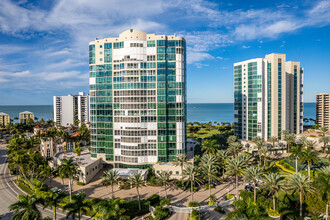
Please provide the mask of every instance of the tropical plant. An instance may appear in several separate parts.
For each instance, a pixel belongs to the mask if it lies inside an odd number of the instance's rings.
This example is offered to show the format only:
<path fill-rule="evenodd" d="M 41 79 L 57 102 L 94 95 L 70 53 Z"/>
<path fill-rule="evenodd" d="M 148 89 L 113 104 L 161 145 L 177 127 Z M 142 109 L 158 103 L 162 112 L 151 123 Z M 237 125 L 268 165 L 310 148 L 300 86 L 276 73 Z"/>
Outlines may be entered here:
<path fill-rule="evenodd" d="M 116 220 L 120 218 L 125 212 L 126 211 L 125 209 L 121 207 L 124 203 L 124 200 L 119 198 L 110 198 L 112 199 L 104 200 L 102 201 L 93 206 L 93 209 L 96 213 L 95 218 L 99 220 Z"/>
<path fill-rule="evenodd" d="M 261 137 L 257 136 L 255 136 L 252 141 L 253 142 L 256 144 L 258 151 L 259 159 L 260 165 L 261 163 L 261 152 L 260 150 L 263 145 L 264 145 L 264 141 Z"/>
<path fill-rule="evenodd" d="M 306 141 L 308 140 L 306 136 L 303 136 L 298 139 L 299 144 L 303 145 L 302 146 L 302 147 L 306 147 Z"/>
<path fill-rule="evenodd" d="M 67 215 L 67 219 L 70 215 L 72 218 L 73 219 L 75 219 L 76 215 L 78 215 L 78 219 L 80 220 L 81 219 L 81 215 L 85 215 L 89 212 L 88 211 L 92 209 L 92 205 L 91 205 L 90 201 L 85 199 L 86 195 L 84 192 L 82 192 L 73 196 L 73 199 L 70 201 L 71 202 L 67 204 L 62 208 L 66 211 L 68 211 Z"/>
<path fill-rule="evenodd" d="M 113 198 L 114 196 L 114 185 L 118 185 L 120 176 L 119 175 L 118 171 L 113 169 L 111 170 L 105 171 L 103 177 L 104 178 L 103 183 L 106 186 L 111 186 L 111 194 Z"/>
<path fill-rule="evenodd" d="M 232 143 L 237 142 L 238 138 L 237 136 L 233 135 L 232 135 L 228 137 L 227 140 L 227 144 L 230 145 Z"/>
<path fill-rule="evenodd" d="M 330 137 L 326 136 L 322 136 L 319 140 L 319 143 L 323 143 L 323 148 L 322 146 L 323 153 L 326 153 L 326 147 L 327 145 L 330 141 Z"/>
<path fill-rule="evenodd" d="M 266 163 L 266 159 L 268 151 L 268 148 L 266 144 L 263 144 L 260 149 L 260 155 L 262 155 L 263 159 L 263 166 L 265 170 Z"/>
<path fill-rule="evenodd" d="M 68 177 L 69 179 L 69 185 L 70 203 L 72 200 L 72 181 L 73 179 L 76 175 L 78 171 L 78 165 L 73 162 L 73 158 L 71 157 L 68 159 L 63 159 L 61 160 L 61 164 L 58 168 L 58 169 L 60 176 Z"/>
<path fill-rule="evenodd" d="M 218 167 L 222 169 L 222 176 L 224 179 L 225 173 L 225 162 L 228 158 L 228 154 L 226 150 L 219 150 L 218 152 L 217 150 L 216 157 L 218 165 Z"/>
<path fill-rule="evenodd" d="M 145 181 L 143 180 L 144 176 L 143 178 L 142 172 L 137 172 L 133 174 L 132 173 L 129 177 L 129 180 L 132 185 L 133 186 L 135 187 L 137 191 L 138 201 L 139 210 L 141 210 L 141 204 L 140 197 L 139 188 L 143 188 L 141 187 L 145 186 Z"/>
<path fill-rule="evenodd" d="M 319 129 L 322 133 L 323 138 L 326 134 L 328 130 L 328 128 L 324 126 L 325 127 L 322 127 Z"/>
<path fill-rule="evenodd" d="M 287 143 L 287 151 L 290 151 L 291 146 L 295 143 L 296 139 L 296 134 L 292 133 L 289 133 L 285 135 L 284 138 L 284 139 Z"/>
<path fill-rule="evenodd" d="M 201 161 L 201 170 L 204 175 L 204 177 L 208 179 L 209 196 L 211 196 L 211 186 L 212 180 L 217 179 L 218 179 L 217 174 L 216 158 L 215 157 L 211 155 L 206 154 L 202 156 Z"/>
<path fill-rule="evenodd" d="M 83 151 L 79 146 L 78 144 L 78 147 L 77 147 L 72 151 L 78 155 L 76 156 L 80 156 L 82 151 Z M 79 143 L 78 141 L 77 143 Z"/>
<path fill-rule="evenodd" d="M 278 137 L 274 136 L 272 136 L 268 139 L 271 143 L 272 141 L 272 145 L 274 149 L 275 147 L 275 143 L 278 142 Z"/>
<path fill-rule="evenodd" d="M 261 179 L 262 175 L 262 172 L 260 168 L 258 167 L 252 166 L 250 167 L 249 167 L 245 170 L 244 170 L 242 174 L 243 174 L 243 178 L 247 181 L 251 181 L 253 183 L 254 187 L 254 201 L 256 204 L 257 192 L 256 188 L 257 182 Z"/>
<path fill-rule="evenodd" d="M 243 146 L 242 144 L 238 142 L 233 142 L 235 143 L 231 143 L 228 148 L 227 151 L 227 152 L 232 154 L 234 156 L 232 157 L 236 157 L 238 154 L 238 153 L 242 151 Z"/>
<path fill-rule="evenodd" d="M 290 158 L 293 159 L 293 158 L 295 159 L 296 173 L 298 172 L 298 159 L 300 156 L 302 152 L 302 148 L 299 146 L 294 146 L 296 147 L 292 147 L 290 150 Z"/>
<path fill-rule="evenodd" d="M 198 176 L 198 172 L 196 167 L 192 165 L 188 165 L 184 167 L 183 173 L 186 178 L 187 182 L 191 183 L 190 184 L 191 190 L 190 188 L 191 196 L 191 201 L 193 201 L 193 195 L 194 191 L 193 189 L 194 183 L 200 184 L 201 182 L 201 181 Z"/>
<path fill-rule="evenodd" d="M 61 204 L 63 199 L 66 197 L 66 193 L 58 189 L 52 189 L 44 193 L 42 197 L 43 198 L 45 202 L 45 206 L 47 207 L 51 207 L 53 208 L 54 216 L 54 220 L 58 219 L 57 218 L 56 212 L 57 210 L 57 206 L 58 208 L 60 203 Z"/>
<path fill-rule="evenodd" d="M 311 165 L 317 164 L 318 162 L 318 152 L 312 151 L 312 150 L 308 148 L 306 149 L 301 152 L 300 161 L 302 163 L 307 163 L 308 167 L 308 177 L 310 180 L 310 171 Z"/>
<path fill-rule="evenodd" d="M 313 184 L 316 189 L 317 189 L 317 193 L 327 205 L 326 206 L 326 219 L 328 219 L 329 213 L 330 199 L 330 166 L 329 166 L 319 169 L 319 173 L 317 177 L 314 181 Z"/>
<path fill-rule="evenodd" d="M 217 142 L 217 140 L 208 140 L 208 139 L 204 141 L 203 142 L 201 146 L 202 149 L 206 154 L 215 155 L 216 152 L 219 146 Z"/>
<path fill-rule="evenodd" d="M 283 177 L 282 177 L 277 173 L 269 173 L 264 175 L 264 182 L 263 187 L 269 190 L 270 192 L 268 193 L 272 196 L 273 200 L 273 210 L 276 211 L 276 200 L 275 196 L 277 195 L 279 190 L 282 188 L 283 182 Z"/>
<path fill-rule="evenodd" d="M 187 155 L 185 154 L 179 154 L 178 156 L 177 154 L 175 158 L 174 158 L 172 163 L 176 166 L 180 166 L 181 170 L 181 183 L 183 180 L 183 169 L 184 167 L 187 163 Z"/>
<path fill-rule="evenodd" d="M 228 174 L 228 175 L 237 177 L 236 178 L 236 199 L 238 199 L 238 179 L 241 174 L 242 174 L 244 169 L 245 169 L 246 165 L 243 160 L 239 157 L 237 157 L 226 161 L 226 170 Z"/>
<path fill-rule="evenodd" d="M 312 188 L 311 183 L 311 182 L 308 177 L 307 177 L 303 174 L 299 172 L 298 173 L 294 173 L 288 176 L 285 185 L 286 190 L 293 192 L 297 192 L 299 193 L 300 209 L 299 213 L 300 217 L 300 220 L 304 219 L 303 218 L 303 212 L 302 214 L 303 206 L 303 195 L 307 192 Z"/>
<path fill-rule="evenodd" d="M 18 195 L 18 201 L 10 205 L 9 208 L 12 211 L 14 211 L 14 215 L 13 215 L 12 219 L 17 220 L 29 220 L 31 219 L 40 220 L 42 219 L 42 215 L 38 208 L 36 207 L 40 204 L 43 204 L 43 200 L 34 194 L 31 195 Z"/>
<path fill-rule="evenodd" d="M 164 186 L 165 194 L 165 199 L 167 199 L 167 186 L 169 185 L 170 181 L 171 174 L 169 172 L 165 171 L 162 171 L 158 174 L 157 172 L 156 178 L 158 183 L 162 186 Z"/>

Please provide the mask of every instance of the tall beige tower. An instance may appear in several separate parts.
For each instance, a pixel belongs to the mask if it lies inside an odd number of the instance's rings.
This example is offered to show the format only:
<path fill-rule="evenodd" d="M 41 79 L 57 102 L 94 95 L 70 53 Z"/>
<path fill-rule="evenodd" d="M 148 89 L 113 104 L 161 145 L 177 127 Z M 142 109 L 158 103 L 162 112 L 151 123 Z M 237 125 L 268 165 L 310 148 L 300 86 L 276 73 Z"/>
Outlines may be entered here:
<path fill-rule="evenodd" d="M 330 93 L 321 93 L 316 96 L 316 124 L 317 124 L 321 127 L 327 127 L 329 131 L 330 129 Z"/>
<path fill-rule="evenodd" d="M 266 140 L 272 136 L 281 137 L 281 131 L 286 130 L 298 134 L 302 132 L 303 128 L 303 68 L 300 67 L 300 61 L 286 61 L 286 54 L 278 53 L 272 53 L 263 58 L 252 59 L 234 64 L 235 100 L 235 121 L 234 126 L 235 134 L 242 139 L 251 140 L 256 136 L 259 136 Z"/>

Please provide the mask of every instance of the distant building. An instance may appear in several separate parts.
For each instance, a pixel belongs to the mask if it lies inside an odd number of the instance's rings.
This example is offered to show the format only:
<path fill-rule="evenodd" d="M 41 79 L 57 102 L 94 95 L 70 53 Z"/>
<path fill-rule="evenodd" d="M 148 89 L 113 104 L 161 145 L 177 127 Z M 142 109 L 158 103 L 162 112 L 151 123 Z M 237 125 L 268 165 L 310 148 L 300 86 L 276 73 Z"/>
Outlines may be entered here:
<path fill-rule="evenodd" d="M 24 111 L 24 112 L 19 113 L 19 119 L 20 123 L 27 123 L 30 119 L 34 121 L 34 115 L 33 113 L 28 111 Z"/>
<path fill-rule="evenodd" d="M 318 126 L 321 127 L 327 127 L 329 131 L 330 129 L 330 93 L 321 93 L 316 96 L 316 124 L 320 125 Z"/>
<path fill-rule="evenodd" d="M 79 120 L 79 125 L 81 125 L 81 123 L 85 123 L 89 122 L 89 95 L 85 95 L 83 92 L 79 92 L 79 94 L 77 95 L 59 96 L 54 96 L 53 99 L 54 123 L 55 121 L 56 126 L 67 126 L 73 124 L 77 120 Z"/>
<path fill-rule="evenodd" d="M 303 132 L 303 68 L 301 68 L 299 61 L 286 61 L 286 54 L 278 53 L 272 53 L 263 58 L 258 58 L 245 61 L 234 64 L 234 96 L 235 100 L 234 107 L 235 111 L 234 116 L 234 132 L 240 139 L 247 140 L 252 140 L 254 137 L 259 136 L 266 140 L 273 135 L 281 138 L 281 131 L 286 130 L 298 134 Z"/>
<path fill-rule="evenodd" d="M 1 126 L 3 127 L 7 126 L 10 122 L 10 118 L 9 114 L 3 113 L 5 112 L 0 112 L 0 128 Z"/>

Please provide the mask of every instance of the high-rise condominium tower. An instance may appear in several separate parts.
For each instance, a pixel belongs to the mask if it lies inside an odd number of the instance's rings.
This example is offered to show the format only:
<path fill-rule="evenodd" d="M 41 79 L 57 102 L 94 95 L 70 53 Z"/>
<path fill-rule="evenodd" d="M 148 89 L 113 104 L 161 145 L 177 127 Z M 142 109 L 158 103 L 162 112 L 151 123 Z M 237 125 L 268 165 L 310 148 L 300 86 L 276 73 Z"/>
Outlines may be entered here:
<path fill-rule="evenodd" d="M 53 99 L 54 123 L 55 121 L 56 126 L 67 126 L 75 123 L 76 120 L 79 120 L 79 124 L 89 122 L 89 95 L 85 95 L 83 92 L 79 92 L 79 94 L 77 95 L 59 96 L 54 96 Z"/>
<path fill-rule="evenodd" d="M 113 164 L 117 167 L 147 167 L 159 161 L 163 162 L 172 161 L 174 156 L 185 151 L 186 96 L 186 57 L 185 52 L 186 46 L 184 38 L 173 35 L 169 36 L 163 35 L 147 34 L 137 30 L 130 29 L 122 33 L 116 38 L 97 39 L 89 43 L 90 71 L 90 82 L 91 134 L 92 158 L 101 158 L 105 161 Z"/>
<path fill-rule="evenodd" d="M 272 53 L 263 58 L 258 58 L 245 61 L 234 64 L 234 76 L 235 120 L 234 127 L 235 135 L 244 140 L 252 140 L 255 136 L 259 136 L 266 140 L 271 136 L 275 136 L 281 138 L 281 131 L 286 130 L 297 134 L 302 132 L 303 128 L 303 68 L 300 67 L 300 61 L 286 61 L 286 54 L 276 53 Z"/>
<path fill-rule="evenodd" d="M 316 96 L 316 124 L 320 125 L 318 126 L 321 127 L 327 127 L 329 131 L 330 129 L 330 93 L 321 93 Z"/>

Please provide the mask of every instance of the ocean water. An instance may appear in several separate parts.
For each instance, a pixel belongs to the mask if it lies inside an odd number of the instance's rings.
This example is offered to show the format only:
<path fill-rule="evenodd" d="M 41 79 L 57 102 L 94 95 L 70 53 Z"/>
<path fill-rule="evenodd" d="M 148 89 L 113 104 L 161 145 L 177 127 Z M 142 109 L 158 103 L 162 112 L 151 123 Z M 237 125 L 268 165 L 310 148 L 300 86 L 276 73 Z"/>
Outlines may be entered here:
<path fill-rule="evenodd" d="M 234 122 L 234 104 L 232 103 L 187 103 L 187 122 L 199 122 L 203 123 L 208 122 Z M 11 119 L 14 119 L 15 117 L 19 117 L 19 113 L 25 111 L 29 111 L 33 112 L 38 119 L 48 120 L 53 119 L 53 105 L 34 105 L 30 106 L 26 105 L 27 106 L 0 106 L 0 112 L 4 112 L 10 115 Z M 315 119 L 316 115 L 316 103 L 304 103 L 304 118 L 311 118 Z"/>

